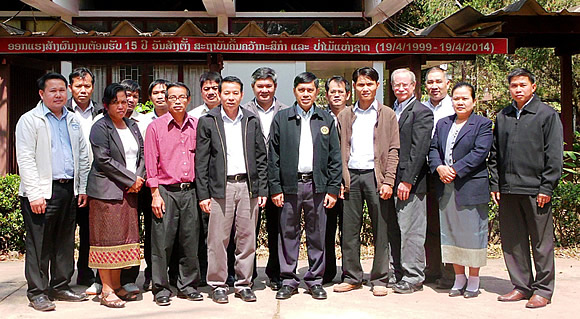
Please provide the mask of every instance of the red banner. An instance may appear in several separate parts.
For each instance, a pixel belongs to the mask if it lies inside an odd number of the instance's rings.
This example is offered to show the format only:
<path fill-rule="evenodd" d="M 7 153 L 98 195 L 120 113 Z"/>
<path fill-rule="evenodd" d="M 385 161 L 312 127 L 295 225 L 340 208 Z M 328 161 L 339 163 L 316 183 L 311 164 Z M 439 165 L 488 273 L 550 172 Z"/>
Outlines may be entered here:
<path fill-rule="evenodd" d="M 200 37 L 0 37 L 0 53 L 16 54 L 29 53 L 165 53 L 173 52 L 192 53 L 212 53 L 313 54 L 461 54 L 507 54 L 507 39 L 503 38 L 291 38 Z"/>

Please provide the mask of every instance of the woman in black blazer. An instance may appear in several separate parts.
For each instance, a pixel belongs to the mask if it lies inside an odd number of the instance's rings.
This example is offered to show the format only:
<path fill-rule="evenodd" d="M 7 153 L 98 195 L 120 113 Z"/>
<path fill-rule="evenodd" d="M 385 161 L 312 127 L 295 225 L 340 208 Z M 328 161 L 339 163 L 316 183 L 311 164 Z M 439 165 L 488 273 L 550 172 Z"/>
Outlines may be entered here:
<path fill-rule="evenodd" d="M 94 123 L 91 130 L 90 137 L 94 158 L 88 179 L 87 194 L 90 198 L 89 207 L 90 240 L 89 267 L 98 269 L 102 284 L 101 305 L 116 308 L 124 307 L 125 301 L 136 300 L 138 294 L 130 293 L 121 288 L 120 279 L 121 269 L 140 265 L 140 251 L 137 206 L 137 194 L 144 182 L 145 172 L 143 150 L 143 141 L 137 123 L 124 117 L 127 109 L 127 100 L 124 87 L 114 82 L 105 88 L 103 102 L 106 112 L 102 118 Z"/>
<path fill-rule="evenodd" d="M 486 160 L 492 144 L 492 122 L 488 119 L 472 113 L 476 103 L 474 87 L 467 83 L 462 82 L 455 85 L 452 90 L 453 105 L 456 114 L 439 120 L 430 146 L 429 163 L 431 171 L 438 173 L 441 182 L 438 187 L 441 239 L 442 262 L 453 264 L 455 275 L 454 285 L 448 295 L 453 297 L 462 295 L 466 298 L 476 297 L 479 293 L 479 269 L 486 264 L 487 252 L 488 210 L 489 194 L 489 179 Z M 465 275 L 465 267 L 469 267 L 469 279 Z"/>

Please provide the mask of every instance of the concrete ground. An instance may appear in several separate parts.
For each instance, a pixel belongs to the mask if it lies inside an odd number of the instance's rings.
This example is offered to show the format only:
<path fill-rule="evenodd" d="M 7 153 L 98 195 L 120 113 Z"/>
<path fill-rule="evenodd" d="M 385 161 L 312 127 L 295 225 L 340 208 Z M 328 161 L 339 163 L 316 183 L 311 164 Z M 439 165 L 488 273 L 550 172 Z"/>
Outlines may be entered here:
<path fill-rule="evenodd" d="M 246 303 L 234 297 L 232 290 L 229 304 L 219 305 L 207 298 L 208 287 L 200 288 L 206 300 L 197 302 L 173 298 L 172 304 L 167 307 L 159 307 L 153 301 L 151 292 L 143 293 L 142 300 L 128 303 L 124 309 L 110 309 L 100 305 L 97 298 L 80 303 L 56 302 L 56 311 L 41 313 L 30 308 L 26 296 L 26 284 L 24 276 L 24 261 L 0 262 L 0 318 L 73 318 L 77 319 L 100 318 L 147 318 L 154 317 L 175 318 L 350 318 L 448 318 L 570 318 L 577 317 L 580 310 L 578 299 L 580 291 L 580 260 L 557 258 L 556 263 L 556 289 L 553 299 L 553 303 L 545 308 L 532 310 L 525 308 L 525 301 L 510 303 L 501 303 L 496 300 L 497 296 L 508 292 L 512 289 L 503 259 L 488 259 L 488 265 L 481 270 L 481 296 L 467 300 L 461 297 L 449 298 L 446 290 L 435 289 L 434 285 L 427 285 L 423 291 L 407 295 L 401 295 L 390 292 L 386 297 L 373 297 L 368 287 L 346 293 L 333 293 L 331 284 L 325 287 L 329 298 L 322 301 L 314 300 L 308 294 L 304 294 L 304 284 L 299 288 L 300 293 L 287 300 L 281 301 L 275 300 L 275 293 L 265 286 L 264 260 L 259 260 L 259 276 L 256 281 L 255 288 L 258 301 L 254 303 Z M 372 260 L 363 260 L 363 266 L 367 274 L 372 264 Z M 307 261 L 301 260 L 299 266 L 299 273 L 304 274 Z M 75 291 L 81 291 L 86 287 L 72 286 Z M 142 274 L 137 281 L 140 285 L 143 279 Z"/>

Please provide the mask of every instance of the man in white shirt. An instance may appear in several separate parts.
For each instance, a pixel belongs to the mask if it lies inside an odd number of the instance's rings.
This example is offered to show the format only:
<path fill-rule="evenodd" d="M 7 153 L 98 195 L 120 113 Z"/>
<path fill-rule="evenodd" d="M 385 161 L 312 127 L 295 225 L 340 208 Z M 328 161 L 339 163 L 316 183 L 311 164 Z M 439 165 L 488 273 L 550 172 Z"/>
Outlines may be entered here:
<path fill-rule="evenodd" d="M 219 86 L 222 79 L 220 74 L 216 72 L 204 72 L 200 77 L 200 84 L 202 100 L 205 102 L 187 113 L 190 115 L 198 119 L 220 104 Z"/>
<path fill-rule="evenodd" d="M 254 71 L 252 75 L 252 87 L 255 98 L 244 105 L 242 107 L 253 112 L 259 118 L 264 138 L 265 145 L 268 145 L 270 134 L 270 127 L 275 114 L 280 110 L 288 108 L 288 106 L 282 103 L 274 96 L 277 88 L 277 75 L 275 71 L 268 67 L 261 67 Z M 263 210 L 266 218 L 266 229 L 268 236 L 268 246 L 269 256 L 265 272 L 269 279 L 268 286 L 275 291 L 279 290 L 282 284 L 280 277 L 280 268 L 278 254 L 278 239 L 279 209 L 272 201 L 269 197 Z M 257 230 L 259 230 L 261 221 L 261 214 L 259 214 Z M 256 270 L 254 270 L 254 277 L 258 276 Z"/>
<path fill-rule="evenodd" d="M 65 103 L 66 108 L 71 112 L 80 123 L 83 136 L 88 146 L 89 159 L 92 163 L 92 152 L 89 141 L 90 130 L 92 126 L 93 120 L 103 110 L 103 106 L 91 99 L 94 89 L 94 85 L 95 79 L 93 73 L 87 68 L 81 67 L 72 71 L 69 76 L 69 90 L 73 96 Z M 79 228 L 79 254 L 77 262 L 77 284 L 91 287 L 97 293 L 99 288 L 95 286 L 95 275 L 92 269 L 88 267 L 89 249 L 89 221 L 88 217 L 89 211 L 88 206 L 82 207 L 76 207 L 76 223 Z"/>
<path fill-rule="evenodd" d="M 426 260 L 426 268 L 425 270 L 426 282 L 437 282 L 437 287 L 443 289 L 448 289 L 452 287 L 454 280 L 454 274 L 452 265 L 444 266 L 441 262 L 440 228 L 439 215 L 439 206 L 436 194 L 435 186 L 439 178 L 438 174 L 427 173 L 427 184 L 428 189 L 427 198 L 427 231 L 425 244 Z M 445 71 L 439 67 L 433 67 L 427 71 L 425 79 L 426 88 L 430 98 L 424 103 L 433 113 L 434 118 L 433 135 L 437 122 L 441 119 L 455 114 L 452 103 L 452 100 L 448 93 L 450 82 Z"/>

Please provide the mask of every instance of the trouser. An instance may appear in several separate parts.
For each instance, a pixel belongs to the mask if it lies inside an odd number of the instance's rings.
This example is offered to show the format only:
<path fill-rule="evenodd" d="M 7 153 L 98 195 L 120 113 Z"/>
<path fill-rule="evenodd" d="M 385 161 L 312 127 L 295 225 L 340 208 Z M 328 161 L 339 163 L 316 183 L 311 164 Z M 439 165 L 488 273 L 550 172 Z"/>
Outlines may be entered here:
<path fill-rule="evenodd" d="M 74 247 L 75 225 L 75 215 L 72 209 L 74 199 L 73 180 L 63 184 L 56 181 L 52 183 L 52 194 L 51 199 L 46 200 L 46 209 L 44 214 L 36 214 L 32 212 L 28 198 L 21 197 L 21 207 L 26 231 L 25 246 L 26 250 L 25 275 L 28 285 L 27 294 L 28 300 L 34 300 L 40 296 L 45 295 L 51 290 L 68 290 L 70 281 L 74 271 Z"/>
<path fill-rule="evenodd" d="M 443 280 L 450 281 L 454 281 L 454 272 L 452 264 L 443 265 L 441 257 L 441 236 L 439 210 L 439 201 L 436 192 L 436 187 L 439 177 L 437 173 L 431 174 L 431 173 L 427 175 L 428 192 L 426 196 L 427 214 L 427 226 L 425 244 L 425 250 L 426 262 L 425 275 L 434 279 L 442 278 Z"/>
<path fill-rule="evenodd" d="M 327 219 L 325 235 L 325 271 L 323 277 L 323 282 L 331 282 L 335 277 L 337 273 L 336 258 L 335 248 L 337 227 L 339 232 L 340 244 L 342 246 L 343 216 L 343 199 L 337 198 L 336 204 L 331 208 L 326 210 Z"/>
<path fill-rule="evenodd" d="M 258 206 L 257 198 L 250 198 L 247 182 L 233 182 L 227 181 L 224 199 L 211 198 L 211 210 L 208 228 L 208 260 L 212 261 L 208 265 L 207 282 L 212 288 L 227 287 L 226 282 L 228 273 L 227 260 L 227 248 L 232 232 L 232 227 L 235 227 L 234 238 L 236 248 L 234 269 L 237 277 L 234 286 L 236 292 L 251 287 L 255 253 L 256 237 L 255 231 L 257 223 Z"/>
<path fill-rule="evenodd" d="M 425 252 L 424 248 L 426 232 L 426 194 L 410 194 L 408 200 L 402 201 L 395 197 L 394 202 L 396 214 L 396 225 L 398 225 L 398 231 L 390 231 L 390 242 L 391 248 L 395 251 L 392 255 L 394 260 L 395 270 L 395 274 L 399 273 L 403 280 L 412 284 L 420 284 L 424 282 L 425 278 L 424 272 L 425 266 Z"/>
<path fill-rule="evenodd" d="M 197 210 L 197 198 L 194 185 L 188 189 L 180 190 L 170 186 L 160 185 L 159 190 L 160 194 L 165 203 L 165 212 L 162 218 L 157 218 L 153 213 L 151 229 L 152 271 L 153 292 L 156 297 L 167 296 L 171 295 L 168 273 L 168 267 L 173 253 L 178 254 L 179 262 L 179 271 L 177 283 L 177 289 L 184 294 L 189 294 L 195 292 L 200 280 L 199 267 L 197 253 L 200 228 L 200 222 Z M 174 241 L 178 242 L 178 249 L 174 250 Z"/>
<path fill-rule="evenodd" d="M 553 294 L 555 277 L 554 252 L 554 245 L 553 238 L 554 234 L 552 210 L 552 202 L 545 204 L 543 208 L 538 207 L 536 200 L 538 196 L 505 194 L 501 193 L 499 211 L 501 240 L 504 257 L 511 281 L 515 288 L 527 294 L 537 294 L 550 300 Z M 530 253 L 530 240 L 534 260 L 535 276 L 532 271 L 532 263 Z"/>
<path fill-rule="evenodd" d="M 314 186 L 312 180 L 304 182 L 299 180 L 297 194 L 284 194 L 284 204 L 280 215 L 279 244 L 280 274 L 284 284 L 296 288 L 300 282 L 296 272 L 300 246 L 300 236 L 301 232 L 300 223 L 301 212 L 304 211 L 304 218 L 309 266 L 308 270 L 304 276 L 304 280 L 308 288 L 317 285 L 322 284 L 322 279 L 325 269 L 325 252 L 324 248 L 325 238 L 326 216 L 323 205 L 325 193 L 314 193 Z"/>
<path fill-rule="evenodd" d="M 95 273 L 88 265 L 90 243 L 89 245 L 89 209 L 88 205 L 85 207 L 78 207 L 77 203 L 73 200 L 73 206 L 76 213 L 76 223 L 79 228 L 79 239 L 77 267 L 77 284 L 90 285 L 95 281 Z"/>
<path fill-rule="evenodd" d="M 269 254 L 265 272 L 269 279 L 280 280 L 280 265 L 278 253 L 279 224 L 280 208 L 273 203 L 270 197 L 268 197 L 265 208 L 264 207 L 267 236 L 267 240 Z"/>
<path fill-rule="evenodd" d="M 348 169 L 351 179 L 349 192 L 345 193 L 344 208 L 344 219 L 342 248 L 343 258 L 343 281 L 355 285 L 362 284 L 364 273 L 360 261 L 360 235 L 363 218 L 363 201 L 366 201 L 371 222 L 373 237 L 373 242 L 375 249 L 372 269 L 370 279 L 372 285 L 386 286 L 388 282 L 389 266 L 389 254 L 387 220 L 387 205 L 379 198 L 374 170 L 362 170 Z"/>
<path fill-rule="evenodd" d="M 200 281 L 204 284 L 206 281 L 208 263 L 207 252 L 207 246 L 208 226 L 210 214 L 204 213 L 198 205 L 199 218 L 201 222 L 200 224 L 201 228 L 200 235 L 198 252 L 198 256 L 200 268 Z"/>

